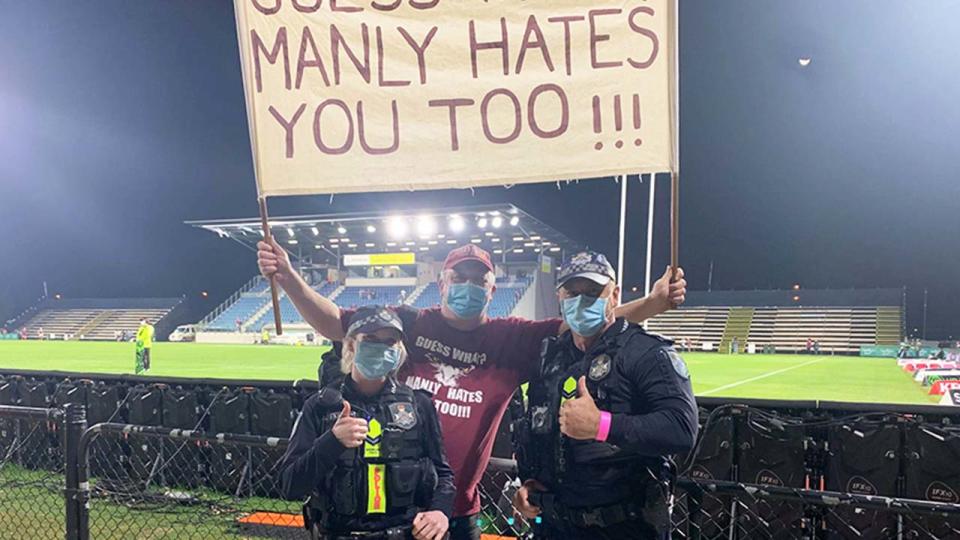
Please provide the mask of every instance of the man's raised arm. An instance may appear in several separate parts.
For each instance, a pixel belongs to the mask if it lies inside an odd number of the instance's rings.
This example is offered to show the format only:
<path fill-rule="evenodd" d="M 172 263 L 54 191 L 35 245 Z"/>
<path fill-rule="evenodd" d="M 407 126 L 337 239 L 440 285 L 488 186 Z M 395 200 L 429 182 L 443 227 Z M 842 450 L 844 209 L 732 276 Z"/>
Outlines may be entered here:
<path fill-rule="evenodd" d="M 639 324 L 648 319 L 682 304 L 685 300 L 686 284 L 682 268 L 677 268 L 676 280 L 671 282 L 671 272 L 669 266 L 662 277 L 655 282 L 649 295 L 621 305 L 616 308 L 615 315 Z"/>
<path fill-rule="evenodd" d="M 323 336 L 332 341 L 339 341 L 344 337 L 339 308 L 335 303 L 324 297 L 308 285 L 302 277 L 291 265 L 288 253 L 272 238 L 269 243 L 262 241 L 258 242 L 258 264 L 261 274 L 267 278 L 274 277 L 306 321 Z"/>

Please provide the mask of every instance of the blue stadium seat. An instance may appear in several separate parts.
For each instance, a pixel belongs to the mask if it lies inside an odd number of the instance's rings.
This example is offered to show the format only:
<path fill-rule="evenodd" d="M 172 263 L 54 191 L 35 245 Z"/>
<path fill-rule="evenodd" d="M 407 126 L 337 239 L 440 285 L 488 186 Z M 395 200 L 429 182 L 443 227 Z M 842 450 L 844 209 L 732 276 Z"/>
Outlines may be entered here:
<path fill-rule="evenodd" d="M 269 288 L 269 281 L 261 278 L 257 280 L 255 284 L 246 292 L 248 293 L 261 293 L 267 291 Z"/>
<path fill-rule="evenodd" d="M 408 294 L 413 287 L 403 287 L 387 286 L 373 287 L 369 286 L 365 287 L 358 287 L 346 287 L 335 300 L 338 305 L 343 308 L 352 308 L 375 304 L 390 305 L 396 305 L 400 304 L 400 294 L 402 290 L 407 290 Z M 366 291 L 372 295 L 370 297 L 365 294 L 361 297 L 361 291 Z"/>
<path fill-rule="evenodd" d="M 489 317 L 503 317 L 508 316 L 512 313 L 518 302 L 532 282 L 532 278 L 519 278 L 521 279 L 510 278 L 504 279 L 502 278 L 497 280 L 497 289 L 494 295 L 488 310 Z"/>
<path fill-rule="evenodd" d="M 414 301 L 413 306 L 419 308 L 425 308 L 439 305 L 441 301 L 439 287 L 436 282 L 431 282 L 422 292 L 418 298 Z"/>
<path fill-rule="evenodd" d="M 509 316 L 532 281 L 531 277 L 521 279 L 497 279 L 497 290 L 488 309 L 488 315 L 492 317 L 500 317 Z M 425 308 L 439 305 L 441 301 L 439 286 L 435 283 L 430 283 L 416 300 L 413 305 L 418 308 Z"/>
<path fill-rule="evenodd" d="M 270 303 L 270 297 L 266 293 L 269 287 L 267 280 L 261 280 L 251 289 L 243 294 L 206 327 L 209 329 L 230 331 L 235 330 L 238 317 L 245 322 L 259 310 Z M 345 288 L 335 300 L 336 304 L 343 308 L 354 308 L 372 304 L 399 305 L 402 291 L 412 292 L 412 287 L 386 286 L 354 286 Z M 492 317 L 509 316 L 533 279 L 502 279 L 497 281 L 497 289 L 487 313 Z M 430 283 L 423 291 L 414 303 L 414 307 L 423 308 L 440 305 L 440 292 L 437 283 Z M 305 322 L 290 299 L 285 296 L 280 299 L 281 322 L 289 324 L 297 324 Z M 271 306 L 262 315 L 247 328 L 252 331 L 258 331 L 266 325 L 272 324 L 274 316 Z M 326 283 L 315 288 L 321 295 L 329 297 L 337 287 L 337 284 Z"/>
<path fill-rule="evenodd" d="M 281 322 L 289 324 L 294 324 L 305 323 L 305 321 L 298 311 L 293 303 L 287 296 L 283 296 L 280 300 L 280 308 Z M 250 326 L 250 330 L 258 331 L 266 325 L 272 325 L 274 318 L 274 309 L 271 307 L 265 311 L 263 315 Z M 333 293 L 337 286 L 335 283 L 324 283 L 318 287 L 314 286 L 318 293 L 326 297 Z"/>
<path fill-rule="evenodd" d="M 263 307 L 265 303 L 269 301 L 269 297 L 256 296 L 249 293 L 244 293 L 232 304 L 228 307 L 207 326 L 208 329 L 217 330 L 236 330 L 236 321 L 238 318 L 245 322 L 250 317 L 257 311 Z"/>

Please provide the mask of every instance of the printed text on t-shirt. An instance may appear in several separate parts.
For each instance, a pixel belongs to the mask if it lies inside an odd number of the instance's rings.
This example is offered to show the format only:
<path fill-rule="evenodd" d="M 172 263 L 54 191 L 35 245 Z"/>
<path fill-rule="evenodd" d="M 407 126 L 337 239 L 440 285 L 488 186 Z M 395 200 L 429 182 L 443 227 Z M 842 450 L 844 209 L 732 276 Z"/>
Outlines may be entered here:
<path fill-rule="evenodd" d="M 445 344 L 437 340 L 428 338 L 421 335 L 416 337 L 415 346 L 442 356 L 464 364 L 473 365 L 482 365 L 487 361 L 487 356 L 485 352 L 467 352 Z"/>

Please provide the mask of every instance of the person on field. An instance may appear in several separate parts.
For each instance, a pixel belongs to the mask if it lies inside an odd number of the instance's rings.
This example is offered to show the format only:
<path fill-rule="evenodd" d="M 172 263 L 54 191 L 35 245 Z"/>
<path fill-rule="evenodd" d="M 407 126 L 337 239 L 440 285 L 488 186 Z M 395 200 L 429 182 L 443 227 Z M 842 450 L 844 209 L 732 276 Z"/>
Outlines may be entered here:
<path fill-rule="evenodd" d="M 498 427 L 513 393 L 519 385 L 537 376 L 541 343 L 545 338 L 561 334 L 567 328 L 561 319 L 532 321 L 516 317 L 490 318 L 486 313 L 495 291 L 494 266 L 488 253 L 474 244 L 468 244 L 448 252 L 438 281 L 441 299 L 441 306 L 419 309 L 404 305 L 394 308 L 404 325 L 404 344 L 410 357 L 399 372 L 399 380 L 414 388 L 431 392 L 440 420 L 447 454 L 458 485 L 450 528 L 451 540 L 478 539 L 477 515 L 480 509 L 478 486 L 489 461 Z M 353 310 L 344 310 L 312 289 L 292 266 L 287 252 L 275 241 L 258 243 L 258 266 L 266 278 L 274 277 L 308 323 L 321 334 L 334 342 L 342 340 Z M 616 315 L 631 321 L 640 322 L 683 302 L 687 287 L 680 268 L 673 283 L 668 272 L 656 282 L 650 295 L 618 307 Z"/>
<path fill-rule="evenodd" d="M 414 389 L 396 380 L 396 374 L 406 358 L 401 320 L 394 312 L 382 306 L 369 306 L 357 310 L 351 317 L 342 345 L 341 369 L 347 376 L 343 381 L 325 387 L 308 399 L 293 428 L 288 448 L 281 462 L 282 490 L 287 499 L 297 499 L 312 494 L 304 512 L 314 538 L 388 540 L 442 540 L 447 533 L 455 491 L 452 471 L 445 456 L 437 414 L 428 393 Z"/>
<path fill-rule="evenodd" d="M 154 328 L 147 319 L 141 319 L 139 327 L 136 336 L 136 362 L 135 373 L 147 372 L 150 368 L 151 354 L 152 344 L 154 336 Z"/>

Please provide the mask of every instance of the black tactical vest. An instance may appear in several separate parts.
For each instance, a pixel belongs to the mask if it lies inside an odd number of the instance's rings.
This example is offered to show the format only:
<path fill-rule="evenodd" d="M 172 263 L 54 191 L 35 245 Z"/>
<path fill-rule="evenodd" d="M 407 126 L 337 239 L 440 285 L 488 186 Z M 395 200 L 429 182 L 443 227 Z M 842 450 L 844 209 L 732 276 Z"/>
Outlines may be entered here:
<path fill-rule="evenodd" d="M 324 493 L 310 504 L 315 512 L 323 515 L 313 517 L 317 522 L 332 530 L 341 529 L 343 523 L 356 522 L 356 517 L 373 522 L 400 516 L 411 517 L 428 504 L 437 485 L 437 474 L 433 463 L 426 454 L 423 437 L 426 431 L 416 407 L 414 390 L 389 381 L 376 402 L 357 404 L 351 403 L 354 416 L 367 419 L 369 431 L 364 444 L 357 448 L 345 450 L 324 480 Z M 321 390 L 321 399 L 327 411 L 339 411 L 343 399 L 340 391 L 329 387 Z M 339 412 L 328 412 L 322 420 L 322 431 L 331 429 L 339 416 Z"/>
<path fill-rule="evenodd" d="M 529 385 L 526 415 L 514 428 L 517 443 L 515 447 L 521 477 L 537 479 L 566 504 L 577 506 L 598 506 L 631 500 L 636 501 L 647 498 L 652 483 L 658 485 L 665 460 L 643 457 L 607 442 L 573 440 L 563 435 L 559 428 L 559 411 L 562 403 L 577 396 L 577 380 L 585 375 L 588 389 L 598 408 L 615 414 L 622 413 L 640 414 L 644 412 L 635 410 L 630 395 L 631 382 L 623 376 L 621 347 L 638 329 L 618 320 L 614 335 L 605 334 L 601 341 L 578 360 L 572 352 L 568 337 L 545 339 L 541 354 L 540 377 Z"/>

